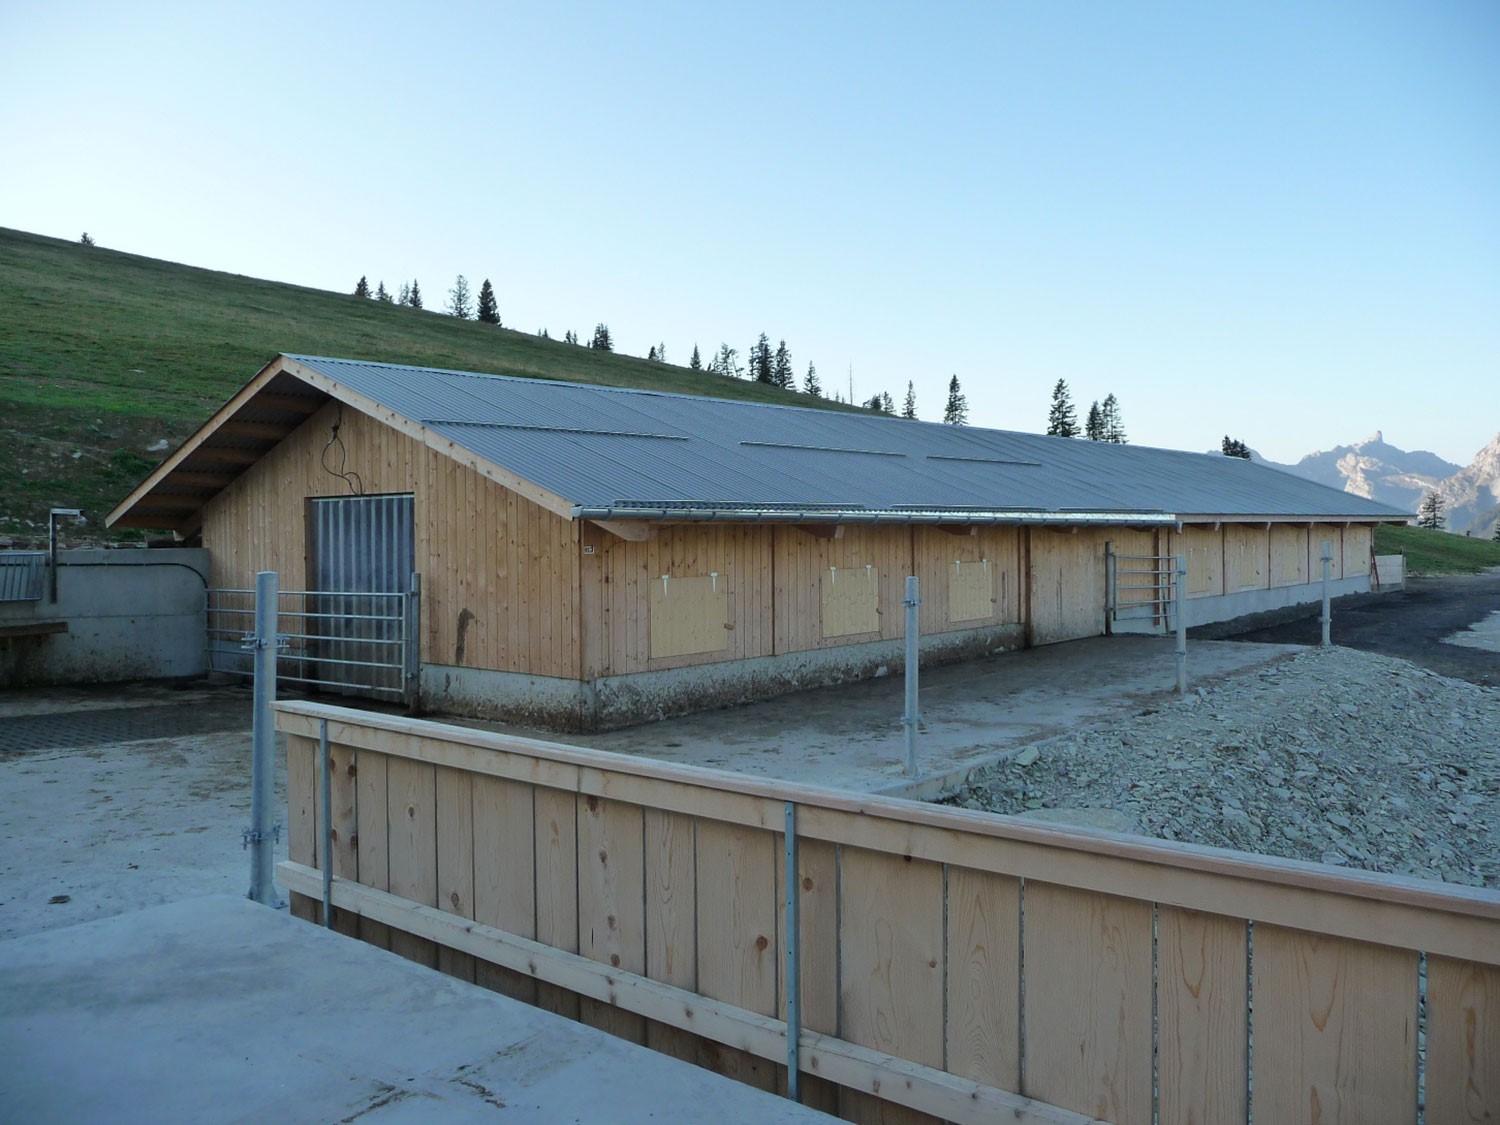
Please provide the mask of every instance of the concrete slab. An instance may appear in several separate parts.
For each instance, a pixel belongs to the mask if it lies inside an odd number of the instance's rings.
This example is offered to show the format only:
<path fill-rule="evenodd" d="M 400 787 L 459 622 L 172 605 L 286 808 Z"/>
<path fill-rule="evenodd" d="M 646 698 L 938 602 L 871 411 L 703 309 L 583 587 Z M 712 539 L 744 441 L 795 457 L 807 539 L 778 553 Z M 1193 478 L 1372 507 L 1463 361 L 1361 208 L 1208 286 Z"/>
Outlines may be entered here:
<path fill-rule="evenodd" d="M 364 945 L 235 897 L 200 898 L 0 944 L 0 1122 L 280 1122 L 443 1123 L 494 1119 L 539 1123 L 712 1119 L 718 1124 L 832 1121 L 824 1115 Z"/>
<path fill-rule="evenodd" d="M 792 781 L 925 798 L 961 784 L 971 771 L 1023 748 L 1165 698 L 1175 687 L 1174 639 L 1166 637 L 1116 636 L 1046 646 L 923 671 L 920 693 L 919 779 L 904 776 L 903 678 L 900 674 L 793 694 L 767 701 L 591 735 L 543 736 L 554 741 Z M 1189 673 L 1193 684 L 1210 682 L 1289 657 L 1302 646 L 1209 641 L 1189 643 Z M 444 720 L 535 737 L 535 732 L 484 721 Z"/>

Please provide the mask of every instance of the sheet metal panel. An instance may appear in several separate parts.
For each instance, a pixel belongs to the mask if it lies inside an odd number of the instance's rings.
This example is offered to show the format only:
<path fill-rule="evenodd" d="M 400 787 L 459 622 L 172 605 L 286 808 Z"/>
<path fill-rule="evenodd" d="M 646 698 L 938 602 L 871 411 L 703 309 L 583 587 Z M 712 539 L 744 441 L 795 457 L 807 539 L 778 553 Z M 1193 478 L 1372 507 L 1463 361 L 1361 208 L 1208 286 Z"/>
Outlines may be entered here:
<path fill-rule="evenodd" d="M 858 413 L 750 403 L 706 397 L 293 355 L 297 361 L 575 504 L 591 509 L 635 505 L 835 507 L 853 510 L 893 510 L 905 507 L 1113 511 L 1381 520 L 1405 518 L 1403 511 L 1237 458 L 937 424 Z"/>

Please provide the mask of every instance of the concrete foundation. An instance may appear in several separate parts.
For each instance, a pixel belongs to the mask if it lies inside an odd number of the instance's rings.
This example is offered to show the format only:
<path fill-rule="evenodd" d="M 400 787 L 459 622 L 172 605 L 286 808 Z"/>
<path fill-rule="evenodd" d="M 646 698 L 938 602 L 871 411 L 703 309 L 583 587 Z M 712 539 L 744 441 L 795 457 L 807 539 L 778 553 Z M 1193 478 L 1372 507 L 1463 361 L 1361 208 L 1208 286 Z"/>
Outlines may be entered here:
<path fill-rule="evenodd" d="M 174 548 L 158 550 L 77 549 L 59 552 L 56 600 L 0 603 L 0 627 L 12 634 L 0 640 L 0 686 L 70 685 L 198 676 L 207 672 L 205 633 L 205 590 L 209 565 L 208 551 L 202 549 Z"/>
<path fill-rule="evenodd" d="M 896 673 L 904 670 L 904 640 L 878 642 L 604 678 L 587 682 L 443 665 L 422 665 L 421 702 L 423 710 L 497 720 L 571 732 L 602 731 L 775 697 L 793 692 Z M 920 645 L 922 667 L 934 667 L 1021 647 L 1024 639 L 1020 623 L 989 628 L 924 636 Z"/>

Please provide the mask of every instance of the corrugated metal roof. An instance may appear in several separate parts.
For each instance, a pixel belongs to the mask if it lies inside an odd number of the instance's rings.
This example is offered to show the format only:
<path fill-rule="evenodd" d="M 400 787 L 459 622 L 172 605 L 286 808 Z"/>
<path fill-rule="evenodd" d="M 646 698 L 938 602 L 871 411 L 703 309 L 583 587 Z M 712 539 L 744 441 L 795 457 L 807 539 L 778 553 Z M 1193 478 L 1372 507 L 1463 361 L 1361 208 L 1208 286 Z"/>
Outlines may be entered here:
<path fill-rule="evenodd" d="M 1212 515 L 1393 520 L 1409 513 L 1241 459 L 789 406 L 308 356 L 288 357 L 458 444 L 474 454 L 571 502 L 586 514 L 695 509 L 723 514 L 816 510 L 879 513 L 1051 513 Z"/>

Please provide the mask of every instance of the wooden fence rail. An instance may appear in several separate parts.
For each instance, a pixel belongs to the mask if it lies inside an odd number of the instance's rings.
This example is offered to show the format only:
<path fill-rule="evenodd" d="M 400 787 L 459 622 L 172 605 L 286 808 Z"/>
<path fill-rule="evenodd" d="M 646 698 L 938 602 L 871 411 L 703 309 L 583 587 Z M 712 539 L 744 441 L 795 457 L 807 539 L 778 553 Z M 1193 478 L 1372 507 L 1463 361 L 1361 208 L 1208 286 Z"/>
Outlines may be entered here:
<path fill-rule="evenodd" d="M 1044 826 L 991 815 L 751 778 L 316 704 L 280 704 L 277 724 L 288 736 L 290 859 L 280 870 L 300 915 L 316 917 L 323 864 L 331 861 L 336 927 L 404 955 L 769 1089 L 785 1089 L 787 1046 L 783 852 L 788 802 L 795 806 L 801 1100 L 858 1121 L 1206 1122 L 1416 1122 L 1421 1109 L 1430 1124 L 1500 1119 L 1500 894 L 1123 836 Z M 326 728 L 333 765 L 331 854 L 320 857 L 317 749 Z"/>

